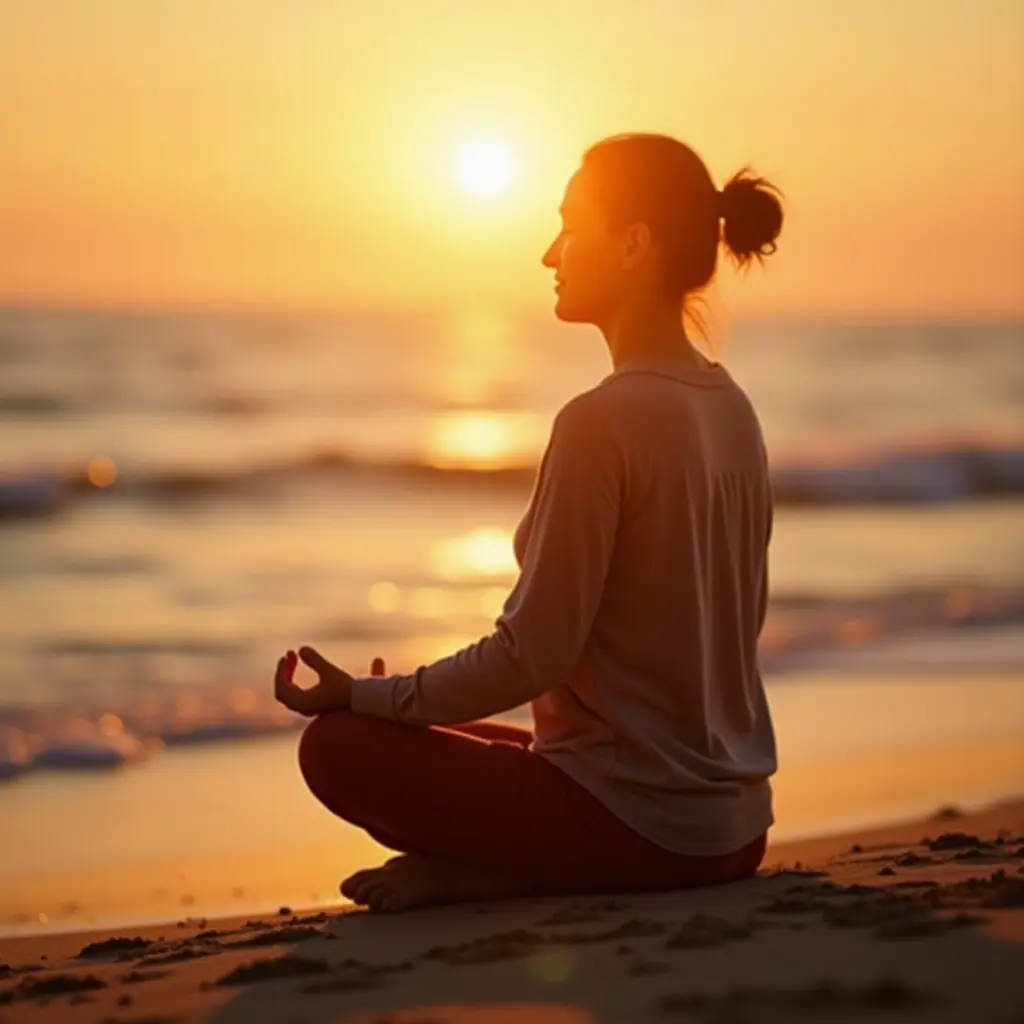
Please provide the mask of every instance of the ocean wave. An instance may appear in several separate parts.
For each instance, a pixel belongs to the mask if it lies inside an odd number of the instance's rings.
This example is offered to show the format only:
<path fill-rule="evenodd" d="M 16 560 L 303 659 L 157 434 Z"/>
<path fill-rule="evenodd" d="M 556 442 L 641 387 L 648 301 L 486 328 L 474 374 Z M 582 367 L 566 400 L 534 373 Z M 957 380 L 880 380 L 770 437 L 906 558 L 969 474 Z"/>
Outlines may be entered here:
<path fill-rule="evenodd" d="M 782 465 L 773 469 L 773 486 L 777 500 L 782 504 L 930 503 L 959 501 L 1024 493 L 1024 443 L 1013 445 L 997 445 L 963 442 L 941 445 L 885 451 L 835 464 Z"/>
<path fill-rule="evenodd" d="M 0 415 L 21 417 L 51 417 L 65 415 L 78 411 L 82 408 L 81 403 L 66 395 L 47 392 L 21 391 L 0 392 Z"/>
<path fill-rule="evenodd" d="M 42 517 L 56 513 L 72 499 L 76 488 L 73 474 L 47 470 L 40 472 L 20 472 L 4 474 L 0 471 L 0 521 L 5 520 Z"/>
<path fill-rule="evenodd" d="M 96 698 L 93 665 L 85 663 L 79 685 L 66 685 L 53 692 L 50 703 L 33 705 L 0 702 L 0 780 L 14 780 L 36 770 L 96 771 L 122 768 L 145 760 L 166 747 L 245 740 L 288 733 L 302 727 L 305 721 L 273 701 L 269 685 L 239 685 L 236 680 L 192 686 L 164 681 L 149 672 L 145 681 L 133 676 L 130 687 Z M 776 676 L 797 672 L 816 654 L 829 654 L 840 667 L 845 656 L 853 665 L 857 655 L 882 650 L 887 642 L 918 638 L 977 638 L 969 665 L 1020 671 L 1019 662 L 1006 666 L 1005 659 L 1019 658 L 1024 617 L 1024 588 L 954 585 L 839 599 L 793 594 L 773 598 L 758 649 L 762 670 Z M 1004 661 L 987 662 L 977 652 L 999 651 L 985 631 L 1008 626 L 1015 642 L 1005 646 Z M 89 652 L 134 654 L 137 646 L 96 643 L 87 646 Z M 357 622 L 349 632 L 338 630 L 337 642 L 363 639 Z M 928 665 L 930 675 L 941 671 L 944 661 Z M 899 670 L 882 659 L 887 675 Z M 202 645 L 185 644 L 189 651 L 206 650 Z M 400 671 L 412 671 L 413 665 L 395 667 Z M 144 644 L 146 651 L 158 645 Z"/>
<path fill-rule="evenodd" d="M 107 486 L 96 486 L 88 464 L 0 474 L 0 519 L 51 515 L 73 502 L 99 496 L 136 498 L 163 504 L 231 498 L 270 497 L 302 482 L 333 484 L 388 482 L 435 490 L 448 487 L 529 491 L 537 468 L 532 463 L 494 468 L 446 467 L 415 459 L 372 460 L 344 450 L 321 449 L 291 460 L 224 469 L 202 467 L 160 468 L 124 472 Z M 774 498 L 779 505 L 921 504 L 966 501 L 1024 494 L 1024 444 L 955 442 L 928 446 L 913 446 L 846 457 L 833 462 L 781 462 L 772 467 Z"/>

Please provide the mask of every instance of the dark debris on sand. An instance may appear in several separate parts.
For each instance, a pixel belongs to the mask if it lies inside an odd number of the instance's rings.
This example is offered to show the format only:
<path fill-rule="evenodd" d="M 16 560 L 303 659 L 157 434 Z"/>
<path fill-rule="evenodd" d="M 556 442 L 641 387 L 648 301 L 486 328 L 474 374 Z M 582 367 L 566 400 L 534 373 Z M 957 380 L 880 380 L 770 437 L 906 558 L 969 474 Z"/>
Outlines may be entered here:
<path fill-rule="evenodd" d="M 683 1015 L 706 1024 L 758 1024 L 802 1018 L 815 1021 L 829 1019 L 841 1014 L 872 1014 L 878 1011 L 918 1007 L 933 1001 L 934 996 L 913 988 L 894 978 L 882 978 L 871 984 L 859 987 L 849 987 L 833 981 L 824 980 L 806 987 L 792 989 L 749 986 L 737 986 L 720 993 L 686 992 L 664 996 L 658 1005 L 662 1012 L 671 1015 Z"/>
<path fill-rule="evenodd" d="M 931 915 L 923 915 L 909 916 L 901 920 L 894 920 L 877 928 L 875 933 L 877 937 L 885 939 L 931 937 L 949 931 L 975 926 L 984 921 L 983 917 L 960 912 L 950 917 L 942 917 Z"/>
<path fill-rule="evenodd" d="M 907 867 L 931 864 L 935 863 L 934 858 L 917 854 L 912 851 L 907 851 L 895 859 L 895 864 L 900 867 Z"/>
<path fill-rule="evenodd" d="M 86 958 L 122 954 L 128 952 L 135 952 L 148 949 L 154 944 L 153 940 L 145 939 L 141 937 L 112 937 L 105 940 L 89 943 L 79 951 L 76 958 Z"/>
<path fill-rule="evenodd" d="M 537 922 L 537 927 L 590 923 L 603 920 L 606 914 L 622 911 L 628 909 L 628 904 L 617 900 L 604 900 L 590 903 L 573 904 L 559 909 L 547 917 Z"/>
<path fill-rule="evenodd" d="M 269 980 L 328 973 L 331 967 L 326 960 L 287 954 L 277 958 L 260 959 L 247 964 L 240 965 L 217 980 L 214 986 L 233 986 Z"/>
<path fill-rule="evenodd" d="M 302 917 L 294 916 L 287 922 L 291 925 L 322 923 L 328 922 L 331 919 L 329 913 L 323 911 Z"/>
<path fill-rule="evenodd" d="M 25 974 L 44 971 L 46 966 L 42 964 L 21 964 L 13 967 L 9 966 L 7 977 L 19 976 Z M 0 975 L 1 978 L 6 975 Z"/>
<path fill-rule="evenodd" d="M 807 895 L 780 896 L 757 909 L 760 913 L 780 914 L 793 914 L 817 912 L 824 910 L 827 905 L 826 900 L 820 896 Z"/>
<path fill-rule="evenodd" d="M 85 992 L 108 987 L 105 982 L 93 975 L 56 974 L 43 977 L 25 977 L 16 985 L 0 992 L 0 1004 L 30 999 Z"/>
<path fill-rule="evenodd" d="M 669 929 L 668 925 L 652 919 L 634 918 L 612 928 L 600 931 L 588 932 L 562 933 L 547 937 L 547 941 L 553 944 L 585 944 L 635 938 L 653 937 L 665 934 Z"/>
<path fill-rule="evenodd" d="M 927 842 L 928 848 L 933 851 L 944 851 L 964 849 L 969 847 L 982 848 L 994 848 L 994 844 L 985 842 L 977 836 L 960 832 L 943 833 L 938 837 Z"/>
<path fill-rule="evenodd" d="M 786 894 L 759 908 L 757 912 L 780 915 L 810 912 L 820 913 L 823 923 L 832 928 L 872 928 L 877 937 L 886 939 L 930 936 L 979 924 L 985 919 L 975 914 L 961 912 L 951 916 L 940 916 L 937 911 L 951 909 L 960 911 L 1024 906 L 1024 880 L 1000 870 L 987 877 L 969 879 L 944 885 L 929 879 L 900 881 L 881 888 L 856 884 L 845 886 L 830 881 L 789 887 Z M 765 927 L 765 921 L 752 919 L 753 927 Z"/>
<path fill-rule="evenodd" d="M 439 960 L 452 965 L 479 964 L 524 957 L 531 954 L 544 943 L 544 937 L 540 933 L 520 929 L 513 931 L 496 934 L 454 945 L 445 945 L 433 947 L 425 952 L 422 957 L 429 960 Z"/>
<path fill-rule="evenodd" d="M 327 979 L 306 984 L 302 988 L 302 992 L 306 994 L 316 994 L 334 992 L 350 992 L 371 990 L 382 986 L 382 980 L 379 974 L 360 971 L 351 971 L 338 974 Z"/>
<path fill-rule="evenodd" d="M 137 984 L 166 977 L 172 972 L 156 970 L 145 971 L 133 970 L 124 975 L 120 979 L 123 984 Z"/>
<path fill-rule="evenodd" d="M 849 902 L 833 904 L 825 908 L 822 915 L 824 922 L 832 928 L 878 928 L 926 914 L 925 908 L 906 897 L 885 891 L 875 896 L 857 898 Z"/>
<path fill-rule="evenodd" d="M 799 862 L 792 867 L 779 867 L 763 872 L 757 872 L 760 877 L 777 878 L 786 876 L 798 878 L 811 878 L 822 877 L 828 874 L 826 870 L 805 867 Z"/>
<path fill-rule="evenodd" d="M 800 894 L 821 899 L 830 899 L 855 895 L 870 895 L 879 891 L 876 887 L 864 885 L 857 883 L 846 885 L 827 880 L 819 882 L 797 884 L 789 887 L 785 891 L 787 895 Z"/>
<path fill-rule="evenodd" d="M 1000 869 L 987 876 L 970 878 L 929 890 L 919 897 L 922 902 L 931 908 L 958 908 L 969 907 L 991 909 L 1014 909 L 1024 907 L 1024 879 L 1008 875 L 1005 870 Z"/>
<path fill-rule="evenodd" d="M 142 957 L 136 962 L 141 966 L 149 967 L 167 965 L 211 956 L 223 951 L 226 947 L 216 944 L 212 945 L 204 944 L 199 946 L 183 943 L 179 946 L 173 947 L 167 952 L 157 952 Z"/>
<path fill-rule="evenodd" d="M 612 928 L 595 931 L 563 933 L 544 933 L 523 929 L 500 933 L 458 944 L 433 947 L 421 955 L 423 959 L 438 960 L 454 965 L 485 963 L 524 957 L 545 946 L 586 944 L 617 941 L 634 938 L 652 937 L 665 934 L 669 929 L 668 925 L 654 920 L 635 918 Z"/>
<path fill-rule="evenodd" d="M 683 949 L 708 948 L 731 942 L 750 938 L 751 928 L 746 925 L 735 924 L 725 919 L 702 912 L 696 912 L 669 937 L 665 944 L 666 949 Z"/>
<path fill-rule="evenodd" d="M 311 926 L 287 926 L 280 928 L 267 930 L 239 941 L 228 944 L 231 948 L 264 946 L 269 945 L 298 943 L 325 936 L 324 930 Z"/>

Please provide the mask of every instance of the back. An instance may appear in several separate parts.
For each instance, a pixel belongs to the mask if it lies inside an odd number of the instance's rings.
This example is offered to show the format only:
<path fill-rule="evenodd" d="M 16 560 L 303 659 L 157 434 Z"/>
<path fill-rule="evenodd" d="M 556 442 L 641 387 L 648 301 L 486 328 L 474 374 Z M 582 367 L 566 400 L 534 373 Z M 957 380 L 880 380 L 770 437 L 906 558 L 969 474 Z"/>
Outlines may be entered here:
<path fill-rule="evenodd" d="M 614 445 L 621 474 L 617 531 L 601 601 L 582 657 L 566 682 L 533 701 L 537 751 L 559 765 L 637 831 L 667 848 L 696 855 L 730 852 L 762 834 L 772 822 L 769 777 L 776 769 L 774 736 L 757 663 L 757 640 L 764 618 L 767 590 L 767 549 L 773 512 L 765 452 L 758 421 L 746 396 L 722 367 L 696 371 L 675 360 L 647 360 L 627 364 L 578 400 L 588 420 L 593 417 L 595 443 Z M 517 550 L 529 541 L 530 512 L 517 532 Z"/>

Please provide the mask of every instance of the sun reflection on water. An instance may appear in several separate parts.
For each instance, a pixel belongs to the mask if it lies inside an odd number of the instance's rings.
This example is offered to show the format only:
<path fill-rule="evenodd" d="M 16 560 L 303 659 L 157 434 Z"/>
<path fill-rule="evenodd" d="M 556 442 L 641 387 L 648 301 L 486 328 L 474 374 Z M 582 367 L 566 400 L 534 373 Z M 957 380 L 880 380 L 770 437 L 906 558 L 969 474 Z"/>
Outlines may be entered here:
<path fill-rule="evenodd" d="M 448 412 L 434 421 L 426 436 L 424 458 L 429 465 L 443 469 L 493 470 L 529 464 L 535 443 L 535 424 L 532 416 L 520 413 L 501 413 L 486 410 Z"/>
<path fill-rule="evenodd" d="M 435 545 L 431 553 L 432 561 L 436 572 L 445 579 L 458 580 L 476 577 L 502 577 L 513 574 L 517 567 L 514 554 L 512 536 L 508 531 L 494 527 L 481 527 L 451 538 L 447 538 Z"/>

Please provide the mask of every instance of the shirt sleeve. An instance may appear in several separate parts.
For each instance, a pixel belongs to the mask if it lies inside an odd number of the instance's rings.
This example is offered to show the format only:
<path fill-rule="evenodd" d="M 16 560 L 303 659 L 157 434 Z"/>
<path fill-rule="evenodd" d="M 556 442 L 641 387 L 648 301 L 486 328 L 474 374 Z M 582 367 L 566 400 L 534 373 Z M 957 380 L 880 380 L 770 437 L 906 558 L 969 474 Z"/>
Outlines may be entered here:
<path fill-rule="evenodd" d="M 452 655 L 417 669 L 413 674 L 355 679 L 350 704 L 353 711 L 414 724 L 456 724 L 499 713 L 527 702 L 560 684 L 580 657 L 599 608 L 615 544 L 622 486 L 622 461 L 605 418 L 589 415 L 578 399 L 564 407 L 557 416 L 538 476 L 533 499 L 533 518 L 522 569 L 491 634 Z"/>

